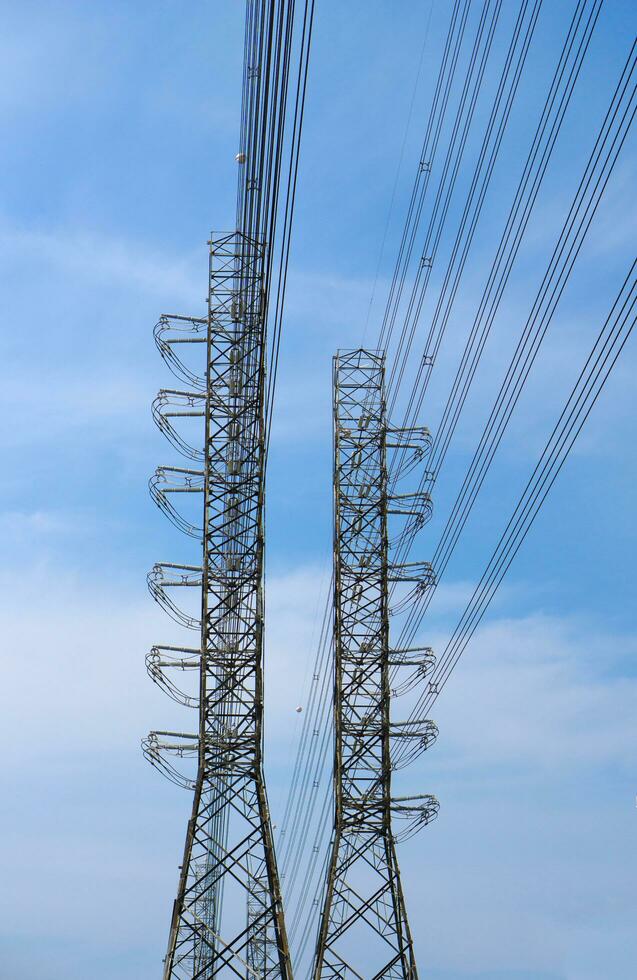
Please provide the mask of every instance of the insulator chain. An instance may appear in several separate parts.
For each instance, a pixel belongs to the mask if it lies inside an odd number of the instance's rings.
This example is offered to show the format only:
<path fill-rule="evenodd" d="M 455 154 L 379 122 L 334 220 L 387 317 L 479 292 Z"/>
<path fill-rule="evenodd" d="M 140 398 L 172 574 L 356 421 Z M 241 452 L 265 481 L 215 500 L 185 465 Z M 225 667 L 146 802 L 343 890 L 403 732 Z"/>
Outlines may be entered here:
<path fill-rule="evenodd" d="M 148 574 L 147 579 L 148 587 L 151 594 L 158 603 L 171 617 L 177 623 L 191 629 L 200 630 L 201 626 L 201 619 L 193 616 L 176 603 L 172 593 L 174 589 L 201 589 L 202 581 L 202 566 L 183 565 L 172 563 L 156 563 Z"/>
<path fill-rule="evenodd" d="M 433 721 L 426 719 L 414 719 L 404 722 L 391 722 L 390 727 L 390 737 L 394 743 L 400 743 L 401 751 L 398 761 L 392 755 L 392 770 L 404 768 L 412 762 L 432 745 L 438 736 L 438 727 Z"/>
<path fill-rule="evenodd" d="M 403 842 L 414 836 L 418 831 L 435 819 L 439 811 L 439 802 L 433 795 L 419 795 L 408 797 L 392 797 L 392 818 L 401 822 L 402 828 L 394 836 L 396 842 Z"/>
<path fill-rule="evenodd" d="M 197 648 L 154 645 L 146 656 L 146 669 L 151 679 L 166 693 L 174 700 L 183 706 L 195 708 L 199 708 L 199 698 L 185 692 L 172 678 L 173 673 L 184 673 L 194 671 L 199 671 L 201 663 L 201 651 Z"/>
<path fill-rule="evenodd" d="M 161 389 L 152 403 L 151 407 L 153 420 L 159 429 L 173 446 L 185 457 L 198 461 L 204 461 L 204 449 L 194 445 L 183 436 L 180 430 L 185 419 L 199 419 L 202 435 L 205 416 L 206 396 L 203 392 L 169 389 Z"/>
<path fill-rule="evenodd" d="M 152 731 L 142 742 L 142 750 L 145 757 L 148 761 L 172 782 L 185 789 L 193 790 L 195 785 L 194 780 L 185 776 L 173 762 L 174 758 L 188 758 L 197 757 L 199 750 L 199 743 L 197 735 L 162 731 Z"/>
<path fill-rule="evenodd" d="M 411 472 L 423 462 L 430 453 L 432 446 L 432 438 L 430 430 L 426 427 L 396 428 L 387 427 L 386 436 L 386 448 L 388 452 L 388 465 L 392 481 L 399 480 Z"/>
<path fill-rule="evenodd" d="M 161 510 L 177 528 L 195 539 L 200 540 L 203 533 L 202 526 L 189 521 L 179 510 L 174 501 L 179 500 L 179 495 L 202 495 L 204 491 L 204 470 L 196 470 L 166 466 L 159 466 L 149 481 L 149 490 L 152 498 Z"/>
<path fill-rule="evenodd" d="M 433 650 L 429 647 L 422 648 L 407 648 L 400 650 L 389 650 L 389 665 L 392 670 L 393 681 L 392 679 L 391 695 L 395 698 L 412 691 L 426 679 L 434 668 L 436 660 Z"/>
<path fill-rule="evenodd" d="M 431 563 L 420 561 L 393 565 L 389 566 L 388 580 L 395 585 L 408 585 L 407 591 L 394 602 L 389 611 L 391 616 L 404 612 L 417 602 L 435 583 L 435 575 Z"/>
<path fill-rule="evenodd" d="M 205 346 L 207 342 L 208 317 L 190 317 L 182 315 L 162 314 L 154 329 L 154 340 L 163 359 L 175 376 L 194 388 L 202 391 L 206 391 L 205 358 Z M 203 372 L 195 371 L 187 359 L 188 344 L 204 345 L 198 349 L 200 363 L 204 368 Z"/>
<path fill-rule="evenodd" d="M 153 331 L 155 343 L 163 359 L 176 378 L 189 386 L 189 390 L 161 389 L 152 404 L 152 416 L 157 426 L 174 448 L 187 458 L 199 462 L 204 460 L 204 424 L 207 398 L 206 357 L 208 318 L 169 314 L 162 314 Z M 149 491 L 152 499 L 175 526 L 189 536 L 201 540 L 203 527 L 185 515 L 179 502 L 189 499 L 201 500 L 204 490 L 205 470 L 174 466 L 159 466 L 149 481 Z M 175 598 L 176 589 L 197 589 L 197 598 L 189 605 L 199 607 L 202 582 L 201 566 L 157 563 L 147 577 L 149 591 L 162 608 L 179 624 L 193 630 L 201 630 L 201 618 L 188 612 Z M 146 669 L 152 680 L 177 703 L 187 707 L 199 708 L 199 697 L 183 688 L 176 678 L 199 671 L 201 664 L 201 648 L 154 645 L 146 657 Z M 174 783 L 188 789 L 194 789 L 194 780 L 180 772 L 172 759 L 193 757 L 198 754 L 198 736 L 171 732 L 151 732 L 142 743 L 143 752 L 148 761 Z M 196 442 L 189 436 L 196 432 Z"/>

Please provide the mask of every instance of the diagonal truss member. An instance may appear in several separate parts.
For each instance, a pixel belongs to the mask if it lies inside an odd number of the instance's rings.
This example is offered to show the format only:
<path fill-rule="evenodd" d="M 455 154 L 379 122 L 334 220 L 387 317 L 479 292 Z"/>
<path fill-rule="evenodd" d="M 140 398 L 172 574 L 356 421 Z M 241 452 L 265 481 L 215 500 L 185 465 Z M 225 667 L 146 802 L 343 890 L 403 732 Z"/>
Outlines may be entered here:
<path fill-rule="evenodd" d="M 173 444 L 200 467 L 159 467 L 150 484 L 151 494 L 170 519 L 190 536 L 203 539 L 202 566 L 156 565 L 149 577 L 151 592 L 179 624 L 200 631 L 200 647 L 154 647 L 147 660 L 149 673 L 175 700 L 198 710 L 198 727 L 195 733 L 152 732 L 143 744 L 148 759 L 174 781 L 195 790 L 177 896 L 174 906 L 164 976 L 165 980 L 208 980 L 212 978 L 290 978 L 290 965 L 262 766 L 263 518 L 265 339 L 262 243 L 237 232 L 211 241 L 208 318 L 162 317 L 154 332 L 159 349 L 174 373 L 188 384 L 190 389 L 161 391 L 154 405 L 155 420 Z M 178 758 L 190 755 L 197 758 L 196 777 L 182 775 Z M 187 503 L 193 493 L 203 504 L 203 521 L 188 513 Z M 197 373 L 190 352 L 205 352 L 205 373 Z M 204 427 L 199 449 L 186 430 L 196 424 Z M 201 597 L 200 610 L 187 607 L 192 590 Z"/>
<path fill-rule="evenodd" d="M 433 796 L 394 798 L 391 787 L 391 744 L 401 739 L 403 752 L 410 759 L 429 745 L 438 731 L 430 721 L 394 725 L 389 714 L 392 691 L 406 690 L 426 675 L 434 660 L 430 649 L 390 650 L 388 597 L 393 589 L 403 590 L 402 607 L 432 583 L 431 567 L 424 563 L 389 565 L 388 514 L 398 514 L 422 524 L 430 508 L 428 496 L 388 493 L 387 450 L 400 456 L 395 473 L 408 471 L 428 450 L 428 430 L 391 430 L 387 426 L 384 387 L 384 353 L 360 350 L 338 353 L 334 360 L 335 520 L 334 553 L 335 585 L 334 601 L 335 657 L 334 692 L 335 749 L 334 775 L 335 823 L 314 967 L 314 980 L 368 978 L 417 978 L 412 939 L 405 908 L 395 844 L 435 817 L 439 804 Z M 402 831 L 395 836 L 393 823 L 402 820 Z M 407 667 L 407 680 L 395 679 Z"/>

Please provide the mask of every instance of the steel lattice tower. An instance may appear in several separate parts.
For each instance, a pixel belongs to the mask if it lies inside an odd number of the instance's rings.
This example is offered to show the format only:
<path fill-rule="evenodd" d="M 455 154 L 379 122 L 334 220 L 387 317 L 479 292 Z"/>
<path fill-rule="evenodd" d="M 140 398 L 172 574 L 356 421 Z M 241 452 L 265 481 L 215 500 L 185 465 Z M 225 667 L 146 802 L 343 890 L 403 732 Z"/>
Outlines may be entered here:
<path fill-rule="evenodd" d="M 424 494 L 389 495 L 387 461 L 388 450 L 401 453 L 400 475 L 422 457 L 430 444 L 427 429 L 391 430 L 386 423 L 383 353 L 360 350 L 338 353 L 334 360 L 334 487 L 335 657 L 334 692 L 335 755 L 334 766 L 335 821 L 313 978 L 410 978 L 417 978 L 412 941 L 404 903 L 395 844 L 437 815 L 438 803 L 433 796 L 396 798 L 391 795 L 392 741 L 400 738 L 410 759 L 428 746 L 438 733 L 433 722 L 392 723 L 390 715 L 390 672 L 407 672 L 397 686 L 405 691 L 421 680 L 433 664 L 431 649 L 391 650 L 389 639 L 389 595 L 396 584 L 408 582 L 404 603 L 427 588 L 434 579 L 427 563 L 389 564 L 388 513 L 407 515 L 408 519 L 424 520 L 431 504 Z M 394 835 L 393 820 L 404 819 L 402 834 Z"/>
<path fill-rule="evenodd" d="M 298 146 L 298 127 L 287 152 L 284 145 L 294 18 L 294 0 L 247 0 L 237 207 L 236 232 L 211 236 L 207 317 L 161 316 L 154 337 L 164 360 L 187 388 L 161 390 L 152 407 L 155 421 L 174 446 L 193 463 L 185 467 L 159 467 L 149 485 L 153 498 L 177 527 L 203 544 L 199 565 L 156 564 L 148 577 L 151 593 L 178 623 L 199 633 L 197 646 L 155 646 L 146 659 L 150 675 L 173 699 L 197 711 L 198 725 L 192 733 L 154 731 L 143 741 L 145 756 L 171 779 L 194 792 L 165 962 L 164 980 L 211 980 L 214 976 L 290 980 L 291 970 L 263 771 L 263 526 L 268 398 L 266 356 L 269 292 L 276 293 L 275 333 L 281 298 L 280 264 L 289 235 L 289 186 L 281 238 L 276 234 L 281 172 L 285 158 L 290 169 Z M 197 760 L 195 777 L 181 773 L 178 759 L 189 756 Z M 304 25 L 300 57 L 307 57 L 308 35 Z M 177 594 L 196 599 L 197 609 L 177 600 Z M 279 273 L 272 272 L 278 252 Z"/>
<path fill-rule="evenodd" d="M 148 660 L 151 673 L 175 698 L 198 708 L 199 726 L 197 734 L 153 732 L 145 742 L 146 756 L 178 783 L 189 784 L 181 778 L 170 757 L 197 753 L 198 766 L 178 893 L 174 907 L 165 972 L 165 980 L 190 980 L 220 976 L 289 977 L 289 960 L 262 768 L 263 527 L 264 407 L 264 333 L 262 271 L 263 246 L 237 232 L 211 241 L 209 312 L 207 321 L 163 316 L 156 331 L 161 351 L 182 377 L 188 377 L 195 390 L 161 392 L 154 406 L 159 424 L 174 444 L 203 462 L 203 469 L 160 468 L 150 486 L 157 501 L 184 531 L 203 538 L 203 566 L 156 565 L 150 575 L 150 587 L 160 603 L 182 624 L 201 629 L 201 649 L 154 648 Z M 170 501 L 176 493 L 202 493 L 204 519 L 202 529 L 188 523 Z M 207 376 L 199 379 L 176 352 L 187 341 L 206 342 Z M 186 444 L 177 426 L 192 416 L 203 419 L 206 435 L 203 453 Z M 174 588 L 201 587 L 201 617 L 199 622 L 172 599 Z M 199 696 L 185 695 L 173 678 L 174 671 L 198 671 Z"/>

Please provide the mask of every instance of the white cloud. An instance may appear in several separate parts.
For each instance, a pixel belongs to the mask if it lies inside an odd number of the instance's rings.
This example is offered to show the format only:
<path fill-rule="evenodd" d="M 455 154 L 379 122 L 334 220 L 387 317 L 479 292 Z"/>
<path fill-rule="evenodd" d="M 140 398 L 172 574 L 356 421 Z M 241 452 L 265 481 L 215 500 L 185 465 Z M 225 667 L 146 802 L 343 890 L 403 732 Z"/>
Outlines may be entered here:
<path fill-rule="evenodd" d="M 365 320 L 373 288 L 373 279 L 340 275 L 331 271 L 313 271 L 294 268 L 290 269 L 288 289 L 286 296 L 286 317 L 300 320 L 304 325 L 304 329 L 309 337 L 316 336 L 324 338 L 328 332 L 336 346 L 357 345 L 362 341 Z M 382 296 L 387 290 L 388 283 L 383 280 L 376 285 L 377 292 Z M 371 328 L 368 340 L 376 332 Z"/>
<path fill-rule="evenodd" d="M 3 626 L 6 651 L 19 651 L 19 655 L 6 657 L 4 668 L 5 685 L 18 694 L 8 704 L 0 720 L 3 738 L 12 742 L 26 715 L 30 716 L 28 738 L 21 735 L 18 747 L 24 761 L 50 749 L 54 735 L 58 752 L 117 751 L 135 744 L 148 728 L 188 727 L 193 716 L 161 693 L 145 674 L 144 655 L 153 643 L 198 644 L 197 633 L 182 630 L 155 606 L 140 580 L 139 589 L 128 595 L 96 573 L 93 580 L 85 580 L 44 561 L 38 566 L 20 568 L 2 579 L 0 587 L 5 596 L 11 590 L 11 606 L 5 609 Z M 267 719 L 269 732 L 274 739 L 289 738 L 290 725 L 297 719 L 295 709 L 301 700 L 309 664 L 308 653 L 318 635 L 328 577 L 320 569 L 302 568 L 288 575 L 270 576 L 267 592 Z M 34 516 L 36 526 L 51 520 L 47 515 Z M 25 516 L 27 527 L 34 522 Z"/>
<path fill-rule="evenodd" d="M 152 640 L 158 617 L 151 599 L 144 596 L 141 582 L 138 599 L 112 590 L 96 575 L 93 581 L 84 581 L 54 566 L 44 565 L 37 569 L 23 570 L 2 583 L 5 596 L 10 586 L 12 601 L 4 616 L 5 680 L 14 694 L 4 711 L 1 723 L 5 743 L 16 745 L 22 765 L 44 755 L 66 753 L 83 755 L 96 750 L 115 752 L 139 739 L 159 698 L 144 672 L 144 655 Z M 28 717 L 28 735 L 20 730 Z"/>
<path fill-rule="evenodd" d="M 65 276 L 78 287 L 78 282 L 95 286 L 122 287 L 150 295 L 159 302 L 196 303 L 197 310 L 205 309 L 206 250 L 203 246 L 185 253 L 164 251 L 130 239 L 112 236 L 87 228 L 62 227 L 44 230 L 13 226 L 5 220 L 0 226 L 0 253 L 6 266 L 39 266 L 43 275 Z"/>
<path fill-rule="evenodd" d="M 608 975 L 627 980 L 625 950 L 635 945 L 629 909 L 635 858 L 626 852 L 634 810 L 633 764 L 637 746 L 635 653 L 637 637 L 595 628 L 589 621 L 539 615 L 495 619 L 477 633 L 431 714 L 440 726 L 439 742 L 414 765 L 394 779 L 396 793 L 434 792 L 442 801 L 439 819 L 400 851 L 407 902 L 420 960 L 435 980 L 494 980 L 504 976 L 526 980 L 597 980 L 609 963 Z M 304 587 L 298 590 L 297 613 L 310 610 L 311 596 Z M 434 646 L 440 654 L 446 634 L 434 637 Z M 292 581 L 287 583 L 288 604 L 295 605 Z M 401 717 L 401 700 L 395 703 L 394 717 Z M 329 747 L 323 767 L 331 765 Z"/>
<path fill-rule="evenodd" d="M 477 765 L 524 765 L 538 772 L 554 772 L 562 767 L 628 765 L 637 750 L 637 722 L 633 708 L 637 697 L 637 677 L 631 667 L 637 647 L 637 638 L 593 630 L 589 624 L 534 614 L 520 619 L 499 619 L 481 628 L 472 639 L 433 711 L 441 727 L 441 767 L 465 769 Z M 434 646 L 440 656 L 445 645 L 442 637 Z M 436 762 L 436 755 L 427 758 L 427 768 Z"/>
<path fill-rule="evenodd" d="M 637 683 L 630 668 L 637 640 L 590 628 L 588 623 L 538 616 L 495 621 L 479 632 L 433 712 L 441 728 L 439 742 L 406 777 L 411 791 L 434 791 L 443 802 L 439 820 L 404 851 L 405 885 L 421 957 L 448 976 L 474 978 L 489 967 L 511 976 L 521 962 L 538 977 L 593 980 L 571 953 L 576 942 L 599 963 L 615 937 L 628 942 L 622 911 L 602 939 L 586 929 L 599 913 L 595 892 L 611 884 L 617 896 L 627 894 L 630 862 L 623 860 L 612 840 L 619 817 L 604 787 L 607 773 L 627 771 L 635 750 L 634 705 Z M 123 949 L 135 940 L 126 923 L 149 884 L 144 856 L 156 866 L 147 920 L 161 946 L 162 911 L 169 908 L 188 799 L 145 768 L 138 749 L 140 736 L 150 727 L 186 730 L 193 717 L 157 691 L 144 672 L 143 655 L 150 643 L 183 637 L 142 592 L 127 597 L 103 579 L 88 583 L 46 566 L 11 577 L 12 601 L 4 616 L 5 650 L 2 685 L 10 694 L 0 720 L 7 757 L 5 776 L 29 814 L 41 805 L 43 786 L 26 779 L 37 767 L 46 773 L 47 820 L 40 824 L 34 853 L 40 882 L 34 907 L 33 889 L 18 889 L 13 898 L 16 926 L 28 906 L 63 937 L 69 916 L 83 922 L 82 897 L 92 893 L 91 921 L 107 922 L 117 947 Z M 303 718 L 294 711 L 307 690 L 329 582 L 329 568 L 305 567 L 269 576 L 267 592 L 267 762 L 278 785 L 290 766 Z M 16 873 L 12 854 L 19 854 L 32 834 L 31 824 L 12 806 L 2 820 L 2 837 L 13 842 L 4 859 L 7 873 Z M 70 821 L 75 823 L 72 871 L 60 878 L 60 856 L 71 849 Z M 51 896 L 64 894 L 64 921 L 54 912 Z M 576 772 L 580 790 L 573 802 L 571 789 Z M 578 865 L 573 859 L 574 846 L 583 848 Z M 119 883 L 124 875 L 129 883 L 124 895 Z M 578 905 L 568 898 L 580 889 Z M 546 940 L 536 943 L 539 928 Z"/>
<path fill-rule="evenodd" d="M 23 398 L 24 389 L 16 378 L 7 378 L 0 391 L 0 407 L 6 426 L 4 448 L 23 451 L 35 443 L 44 454 L 52 447 L 54 438 L 57 448 L 82 436 L 94 439 L 98 432 L 105 443 L 119 443 L 122 448 L 132 435 L 150 427 L 150 401 L 154 392 L 147 382 L 130 372 L 117 371 L 109 367 L 88 376 L 81 371 L 69 372 L 64 364 L 51 371 L 42 370 L 35 379 L 39 399 Z M 43 447 L 43 430 L 42 402 L 46 404 L 46 440 Z"/>
<path fill-rule="evenodd" d="M 317 566 L 298 568 L 287 574 L 273 575 L 266 584 L 266 667 L 265 679 L 268 699 L 266 707 L 268 728 L 273 738 L 283 736 L 289 742 L 290 726 L 300 721 L 295 710 L 297 706 L 302 706 L 311 678 L 313 656 L 319 640 L 330 582 L 329 569 Z"/>
<path fill-rule="evenodd" d="M 66 18 L 57 9 L 55 18 L 48 18 L 44 9 L 38 5 L 37 15 L 32 9 L 32 17 L 22 19 L 17 10 L 6 13 L 4 37 L 0 49 L 0 110 L 7 115 L 30 110 L 39 112 L 62 99 L 67 103 L 87 103 L 94 96 L 100 74 L 96 67 L 95 55 L 100 46 L 101 38 L 96 43 L 95 32 L 83 31 L 80 25 Z M 84 85 L 73 84 L 80 74 Z"/>
<path fill-rule="evenodd" d="M 6 534 L 18 536 L 38 536 L 60 533 L 65 533 L 77 529 L 77 523 L 64 515 L 57 513 L 39 510 L 31 512 L 13 511 L 7 511 L 0 513 L 0 525 Z"/>
<path fill-rule="evenodd" d="M 121 237 L 114 237 L 87 229 L 55 228 L 37 231 L 0 221 L 0 255 L 12 302 L 5 316 L 14 328 L 8 339 L 1 373 L 0 406 L 5 424 L 4 448 L 23 449 L 37 443 L 41 457 L 46 457 L 53 440 L 59 446 L 84 435 L 123 446 L 132 436 L 150 428 L 150 402 L 160 385 L 180 386 L 162 364 L 152 340 L 152 325 L 162 311 L 205 311 L 206 246 L 188 252 L 166 251 Z M 46 325 L 41 342 L 34 346 L 26 311 L 39 305 L 46 310 Z M 35 267 L 40 271 L 35 286 L 31 272 Z"/>
<path fill-rule="evenodd" d="M 469 600 L 475 588 L 475 583 L 470 581 L 456 581 L 452 582 L 442 582 L 436 586 L 431 608 L 430 617 L 460 612 Z"/>

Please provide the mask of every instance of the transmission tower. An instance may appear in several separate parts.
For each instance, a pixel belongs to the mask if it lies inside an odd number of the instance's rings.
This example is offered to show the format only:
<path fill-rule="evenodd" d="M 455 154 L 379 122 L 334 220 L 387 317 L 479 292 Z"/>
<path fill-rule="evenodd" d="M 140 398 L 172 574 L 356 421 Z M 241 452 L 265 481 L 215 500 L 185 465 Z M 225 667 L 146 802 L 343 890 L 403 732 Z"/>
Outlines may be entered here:
<path fill-rule="evenodd" d="M 397 608 L 403 609 L 434 582 L 431 567 L 422 562 L 393 565 L 389 562 L 388 516 L 394 514 L 410 522 L 424 523 L 432 506 L 427 494 L 390 494 L 387 459 L 388 451 L 397 459 L 393 471 L 397 479 L 423 459 L 431 443 L 427 429 L 396 430 L 387 426 L 384 388 L 384 353 L 357 349 L 338 353 L 334 360 L 334 483 L 335 505 L 334 565 L 335 579 L 334 604 L 335 655 L 334 692 L 335 747 L 334 774 L 335 823 L 314 967 L 314 980 L 362 978 L 417 978 L 411 933 L 405 908 L 395 845 L 435 817 L 439 805 L 433 796 L 392 797 L 392 742 L 401 740 L 403 761 L 409 761 L 430 745 L 438 732 L 432 721 L 391 722 L 390 709 L 392 693 L 403 693 L 420 683 L 434 664 L 430 648 L 392 650 L 389 639 L 389 595 L 395 595 Z M 403 824 L 400 833 L 393 832 L 396 820 Z"/>
<path fill-rule="evenodd" d="M 163 315 L 155 329 L 155 341 L 164 360 L 186 388 L 161 390 L 152 407 L 156 423 L 189 465 L 160 467 L 149 484 L 152 497 L 178 528 L 202 543 L 200 564 L 158 563 L 148 576 L 150 592 L 178 623 L 196 632 L 199 641 L 191 646 L 154 646 L 147 658 L 148 673 L 174 700 L 197 711 L 197 723 L 192 732 L 153 731 L 142 743 L 146 757 L 172 780 L 194 792 L 165 962 L 164 980 L 202 980 L 231 977 L 289 980 L 291 970 L 263 771 L 263 626 L 264 482 L 271 389 L 265 376 L 269 295 L 275 293 L 274 341 L 280 328 L 283 281 L 293 201 L 294 161 L 298 159 L 302 94 L 306 73 L 299 66 L 293 124 L 286 151 L 285 134 L 294 25 L 294 0 L 247 0 L 241 126 L 237 162 L 239 174 L 235 232 L 211 236 L 207 317 Z M 300 65 L 307 64 L 310 22 L 305 17 L 299 48 Z M 183 773 L 180 758 L 196 760 L 196 773 Z M 283 230 L 277 238 L 278 197 L 283 198 Z M 281 193 L 281 173 L 285 159 L 288 185 Z"/>
<path fill-rule="evenodd" d="M 165 980 L 190 980 L 220 976 L 289 977 L 289 959 L 262 767 L 263 533 L 262 529 L 264 446 L 263 246 L 238 232 L 210 241 L 209 317 L 203 320 L 163 316 L 155 330 L 159 349 L 176 374 L 191 384 L 190 391 L 162 390 L 153 407 L 158 424 L 177 448 L 202 464 L 202 469 L 160 467 L 151 482 L 151 494 L 177 526 L 204 541 L 202 566 L 156 565 L 149 576 L 150 591 L 177 621 L 201 632 L 201 648 L 154 647 L 147 661 L 151 675 L 179 702 L 198 709 L 198 731 L 194 733 L 151 732 L 144 746 L 147 757 L 173 780 L 195 790 L 165 966 Z M 203 526 L 196 527 L 173 502 L 179 493 L 203 496 Z M 206 345 L 207 375 L 198 377 L 181 351 L 187 342 Z M 189 443 L 178 427 L 194 417 L 205 423 L 204 450 Z M 195 587 L 202 593 L 200 618 L 175 600 L 175 590 Z M 175 757 L 197 755 L 197 776 L 191 781 L 180 774 Z M 174 677 L 192 670 L 198 677 L 198 691 L 187 692 Z"/>

